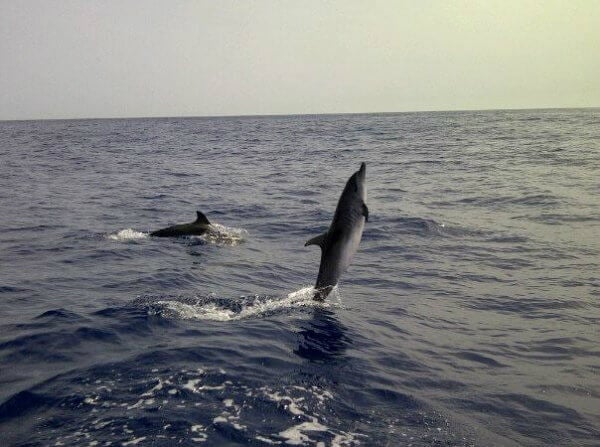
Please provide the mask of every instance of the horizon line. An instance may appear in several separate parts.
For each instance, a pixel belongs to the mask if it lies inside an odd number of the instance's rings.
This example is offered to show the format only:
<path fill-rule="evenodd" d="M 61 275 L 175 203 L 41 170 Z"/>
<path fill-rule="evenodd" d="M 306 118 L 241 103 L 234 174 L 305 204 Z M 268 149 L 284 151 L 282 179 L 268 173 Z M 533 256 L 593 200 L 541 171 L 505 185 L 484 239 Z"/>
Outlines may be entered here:
<path fill-rule="evenodd" d="M 501 108 L 495 109 L 491 108 L 457 109 L 442 109 L 422 110 L 374 112 L 332 112 L 310 113 L 294 113 L 252 114 L 192 115 L 180 115 L 168 116 L 164 115 L 144 116 L 125 116 L 103 117 L 80 117 L 58 118 L 28 118 L 6 119 L 0 119 L 1 122 L 42 121 L 73 121 L 96 120 L 115 120 L 138 119 L 202 119 L 225 118 L 253 118 L 286 117 L 321 116 L 352 115 L 386 115 L 405 114 L 430 113 L 471 112 L 511 111 L 558 110 L 589 109 L 599 109 L 600 106 L 583 106 L 579 107 L 543 107 Z"/>

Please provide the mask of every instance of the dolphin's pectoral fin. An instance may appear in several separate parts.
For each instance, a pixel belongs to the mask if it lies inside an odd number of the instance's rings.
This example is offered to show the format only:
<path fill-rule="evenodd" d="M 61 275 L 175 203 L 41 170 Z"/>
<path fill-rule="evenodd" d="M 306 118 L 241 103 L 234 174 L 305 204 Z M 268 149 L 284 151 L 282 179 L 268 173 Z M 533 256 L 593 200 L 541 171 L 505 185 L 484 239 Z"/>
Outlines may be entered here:
<path fill-rule="evenodd" d="M 327 234 L 329 234 L 326 232 L 313 238 L 309 240 L 305 243 L 305 247 L 311 245 L 317 245 L 321 247 L 321 249 L 323 249 L 326 243 Z"/>
<path fill-rule="evenodd" d="M 199 211 L 197 211 L 197 218 L 195 222 L 195 223 L 202 224 L 210 225 L 210 223 L 206 216 L 203 213 Z"/>
<path fill-rule="evenodd" d="M 366 222 L 368 222 L 369 218 L 369 211 L 367 206 L 363 201 L 362 208 L 362 214 L 365 218 Z"/>

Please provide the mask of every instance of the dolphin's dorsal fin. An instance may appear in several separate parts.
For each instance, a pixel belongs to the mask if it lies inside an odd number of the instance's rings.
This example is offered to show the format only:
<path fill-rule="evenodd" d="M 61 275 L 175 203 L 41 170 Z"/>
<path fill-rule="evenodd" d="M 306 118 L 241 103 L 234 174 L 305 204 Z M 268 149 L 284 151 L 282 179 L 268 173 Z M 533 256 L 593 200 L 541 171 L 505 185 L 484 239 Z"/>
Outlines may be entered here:
<path fill-rule="evenodd" d="M 326 232 L 313 238 L 309 240 L 305 243 L 305 246 L 313 245 L 317 245 L 322 248 L 323 250 L 325 246 L 327 241 L 327 237 L 328 233 Z"/>
<path fill-rule="evenodd" d="M 210 225 L 210 223 L 206 216 L 203 213 L 199 211 L 197 211 L 197 218 L 195 222 L 195 223 L 202 224 Z"/>

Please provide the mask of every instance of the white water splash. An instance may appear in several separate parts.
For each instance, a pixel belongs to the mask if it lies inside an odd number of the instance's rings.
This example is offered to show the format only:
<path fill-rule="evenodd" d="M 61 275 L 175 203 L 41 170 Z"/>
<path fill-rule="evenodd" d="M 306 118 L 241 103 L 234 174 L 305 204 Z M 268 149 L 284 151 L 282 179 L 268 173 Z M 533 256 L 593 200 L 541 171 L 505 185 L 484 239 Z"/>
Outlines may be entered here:
<path fill-rule="evenodd" d="M 326 307 L 339 304 L 339 296 L 336 286 L 327 300 L 323 302 L 314 300 L 313 298 L 315 291 L 314 287 L 304 287 L 281 298 L 256 296 L 252 297 L 243 297 L 241 302 L 234 310 L 216 302 L 208 302 L 188 303 L 177 300 L 160 300 L 151 305 L 151 313 L 183 319 L 222 321 L 233 321 L 257 316 L 279 310 L 303 307 Z"/>
<path fill-rule="evenodd" d="M 207 232 L 199 237 L 209 243 L 220 245 L 225 245 L 234 246 L 238 245 L 244 241 L 248 233 L 246 230 L 238 228 L 230 227 L 215 223 L 211 223 Z"/>
<path fill-rule="evenodd" d="M 148 233 L 140 232 L 130 228 L 124 229 L 116 233 L 110 234 L 107 236 L 109 239 L 121 242 L 127 242 L 127 241 L 143 239 L 148 238 L 149 234 Z"/>

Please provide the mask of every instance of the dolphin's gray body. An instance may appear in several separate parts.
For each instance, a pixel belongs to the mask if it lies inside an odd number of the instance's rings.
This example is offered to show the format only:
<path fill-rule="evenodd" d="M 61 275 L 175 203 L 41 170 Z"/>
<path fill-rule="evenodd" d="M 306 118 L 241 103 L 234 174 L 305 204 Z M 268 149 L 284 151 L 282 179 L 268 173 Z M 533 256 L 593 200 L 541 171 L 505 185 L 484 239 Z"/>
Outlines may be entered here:
<path fill-rule="evenodd" d="M 150 233 L 151 236 L 160 237 L 174 237 L 196 235 L 202 235 L 208 230 L 210 223 L 204 214 L 198 211 L 197 212 L 197 218 L 195 222 L 184 224 L 176 225 L 158 230 Z"/>
<path fill-rule="evenodd" d="M 305 246 L 312 245 L 319 245 L 322 251 L 319 271 L 315 287 L 316 291 L 314 299 L 321 301 L 325 299 L 337 283 L 343 272 L 348 268 L 359 245 L 365 223 L 368 219 L 368 209 L 366 203 L 366 164 L 362 163 L 360 169 L 350 177 L 341 195 L 331 224 L 328 231 L 306 242 Z"/>

